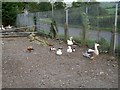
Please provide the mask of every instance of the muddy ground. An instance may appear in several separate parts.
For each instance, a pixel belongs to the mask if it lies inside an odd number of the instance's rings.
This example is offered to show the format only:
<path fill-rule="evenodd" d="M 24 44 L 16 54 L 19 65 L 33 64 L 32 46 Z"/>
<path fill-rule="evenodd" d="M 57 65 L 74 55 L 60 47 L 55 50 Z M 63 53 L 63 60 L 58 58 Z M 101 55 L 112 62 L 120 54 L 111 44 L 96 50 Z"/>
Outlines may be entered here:
<path fill-rule="evenodd" d="M 40 45 L 35 42 L 30 42 L 28 38 L 26 37 L 19 37 L 15 38 L 3 38 L 2 49 L 3 50 L 2 57 L 2 87 L 5 88 L 118 88 L 118 69 L 117 60 L 112 60 L 109 55 L 105 54 L 101 54 L 96 58 L 96 62 L 94 62 L 82 56 L 83 49 L 80 47 L 76 46 L 76 52 L 69 54 L 66 51 L 67 46 L 65 43 L 59 44 L 58 41 L 54 40 L 46 39 L 50 42 L 55 44 L 55 47 L 63 47 L 63 54 L 62 56 L 58 56 L 53 52 L 49 51 L 50 46 L 44 46 Z M 27 53 L 26 48 L 31 45 L 34 49 L 32 52 L 28 52 Z"/>

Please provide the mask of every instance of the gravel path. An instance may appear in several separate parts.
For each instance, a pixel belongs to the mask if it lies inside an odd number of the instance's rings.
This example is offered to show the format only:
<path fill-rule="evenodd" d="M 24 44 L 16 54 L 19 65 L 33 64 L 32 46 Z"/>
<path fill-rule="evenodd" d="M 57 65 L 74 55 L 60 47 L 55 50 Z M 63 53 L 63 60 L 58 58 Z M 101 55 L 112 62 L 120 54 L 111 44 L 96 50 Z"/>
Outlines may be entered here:
<path fill-rule="evenodd" d="M 24 37 L 20 37 L 16 38 L 3 38 L 2 48 L 3 52 L 2 59 L 2 87 L 5 88 L 118 88 L 118 69 L 117 60 L 111 60 L 109 55 L 103 55 L 101 54 L 98 58 L 97 56 L 96 62 L 94 62 L 82 56 L 82 53 L 83 49 L 79 47 L 75 46 L 77 51 L 70 54 L 69 55 L 66 51 L 67 45 L 63 43 L 59 45 L 58 41 L 48 39 L 50 40 L 47 41 L 54 43 L 57 48 L 61 46 L 62 48 L 63 46 L 63 54 L 62 56 L 58 56 L 53 52 L 49 51 L 50 46 L 43 46 L 38 44 L 34 42 L 29 42 L 28 38 Z M 26 48 L 31 45 L 35 49 L 31 52 L 26 52 Z"/>

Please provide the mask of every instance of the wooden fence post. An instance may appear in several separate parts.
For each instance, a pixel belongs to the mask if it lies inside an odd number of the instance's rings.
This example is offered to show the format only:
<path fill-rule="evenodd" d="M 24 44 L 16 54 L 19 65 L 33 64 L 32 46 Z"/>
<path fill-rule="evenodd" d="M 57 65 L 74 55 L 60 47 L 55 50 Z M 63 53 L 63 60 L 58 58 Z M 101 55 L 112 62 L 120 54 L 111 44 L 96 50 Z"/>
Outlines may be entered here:
<path fill-rule="evenodd" d="M 114 35 L 115 37 L 114 27 L 113 30 L 111 32 L 111 38 L 110 47 L 109 54 L 114 56 L 115 55 L 114 48 Z"/>
<path fill-rule="evenodd" d="M 86 41 L 86 29 L 87 31 L 86 26 L 83 26 L 82 35 L 83 33 L 82 40 L 82 47 L 85 47 Z"/>
<path fill-rule="evenodd" d="M 50 31 L 52 40 L 53 39 L 56 39 L 58 36 L 58 30 L 55 20 L 52 20 Z"/>
<path fill-rule="evenodd" d="M 64 29 L 64 41 L 67 41 L 68 33 L 68 26 L 65 22 Z"/>

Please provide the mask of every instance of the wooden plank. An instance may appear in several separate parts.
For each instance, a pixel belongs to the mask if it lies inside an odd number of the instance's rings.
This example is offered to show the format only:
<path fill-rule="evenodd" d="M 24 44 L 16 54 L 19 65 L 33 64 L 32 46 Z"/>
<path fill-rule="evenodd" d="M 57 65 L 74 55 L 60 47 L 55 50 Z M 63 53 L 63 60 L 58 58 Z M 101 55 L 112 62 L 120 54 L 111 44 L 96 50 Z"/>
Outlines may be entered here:
<path fill-rule="evenodd" d="M 3 35 L 5 36 L 0 36 L 0 38 L 6 38 L 17 37 L 26 37 L 28 35 Z"/>

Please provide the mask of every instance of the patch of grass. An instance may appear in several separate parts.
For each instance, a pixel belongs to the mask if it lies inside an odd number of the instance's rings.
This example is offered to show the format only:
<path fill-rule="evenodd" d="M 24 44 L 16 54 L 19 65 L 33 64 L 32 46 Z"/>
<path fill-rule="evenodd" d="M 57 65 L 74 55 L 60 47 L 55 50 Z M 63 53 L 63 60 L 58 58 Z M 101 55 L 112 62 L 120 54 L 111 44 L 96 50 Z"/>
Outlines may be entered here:
<path fill-rule="evenodd" d="M 107 10 L 109 12 L 107 13 L 111 15 L 115 14 L 115 8 L 109 8 L 105 10 Z"/>
<path fill-rule="evenodd" d="M 119 44 L 116 48 L 116 50 L 120 50 L 120 46 Z"/>
<path fill-rule="evenodd" d="M 52 22 L 53 21 L 49 18 L 44 18 L 40 19 L 41 22 L 45 24 L 51 24 Z"/>
<path fill-rule="evenodd" d="M 110 45 L 108 41 L 107 41 L 103 38 L 101 38 L 100 42 L 99 40 L 100 45 L 100 49 L 104 51 L 107 50 L 108 51 L 110 47 Z M 94 42 L 95 44 L 96 40 L 88 39 L 86 42 L 86 43 L 90 48 L 94 47 Z"/>
<path fill-rule="evenodd" d="M 43 29 L 39 29 L 41 30 L 38 30 L 38 33 L 44 34 L 45 33 Z"/>
<path fill-rule="evenodd" d="M 112 31 L 112 28 L 108 27 L 98 27 L 100 26 L 96 27 L 98 26 L 94 27 L 96 26 L 92 26 L 91 25 L 90 30 L 94 30 L 98 31 L 96 30 L 105 31 Z"/>
<path fill-rule="evenodd" d="M 94 46 L 95 40 L 94 40 L 88 39 L 90 40 L 86 40 L 86 44 L 91 48 L 95 47 Z"/>
<path fill-rule="evenodd" d="M 46 30 L 41 29 L 37 31 L 39 32 L 38 33 L 39 35 L 48 37 L 49 36 L 50 38 L 50 35 L 48 31 Z"/>
<path fill-rule="evenodd" d="M 80 45 L 81 43 L 81 38 L 80 37 L 76 37 L 74 36 L 73 38 L 75 42 L 79 43 Z"/>
<path fill-rule="evenodd" d="M 64 39 L 64 34 L 58 34 L 58 38 L 63 39 Z"/>

